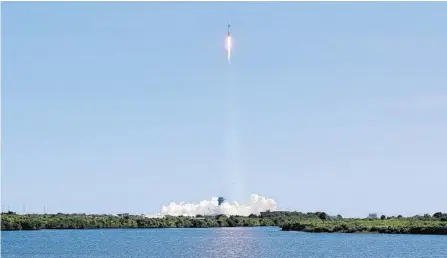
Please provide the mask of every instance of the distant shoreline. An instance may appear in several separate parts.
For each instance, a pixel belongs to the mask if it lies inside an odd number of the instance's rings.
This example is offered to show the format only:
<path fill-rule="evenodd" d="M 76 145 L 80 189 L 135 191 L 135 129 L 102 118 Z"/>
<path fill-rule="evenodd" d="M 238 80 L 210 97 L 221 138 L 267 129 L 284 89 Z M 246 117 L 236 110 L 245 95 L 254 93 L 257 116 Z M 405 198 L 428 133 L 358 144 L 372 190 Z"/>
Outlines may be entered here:
<path fill-rule="evenodd" d="M 259 215 L 241 216 L 227 216 L 223 215 L 187 217 L 181 216 L 166 216 L 162 218 L 149 218 L 139 215 L 120 214 L 114 215 L 60 214 L 17 214 L 13 212 L 2 213 L 1 219 L 2 225 L 2 231 L 34 230 L 49 229 L 110 229 L 145 228 L 206 228 L 229 227 L 257 227 L 274 226 L 278 227 L 283 231 L 297 231 L 313 233 L 368 233 L 391 234 L 414 234 L 447 235 L 447 213 L 438 212 L 432 215 L 405 217 L 388 217 L 359 219 L 349 218 L 343 218 L 339 216 L 330 216 L 323 212 L 308 213 L 277 211 L 275 212 L 263 212 Z"/>

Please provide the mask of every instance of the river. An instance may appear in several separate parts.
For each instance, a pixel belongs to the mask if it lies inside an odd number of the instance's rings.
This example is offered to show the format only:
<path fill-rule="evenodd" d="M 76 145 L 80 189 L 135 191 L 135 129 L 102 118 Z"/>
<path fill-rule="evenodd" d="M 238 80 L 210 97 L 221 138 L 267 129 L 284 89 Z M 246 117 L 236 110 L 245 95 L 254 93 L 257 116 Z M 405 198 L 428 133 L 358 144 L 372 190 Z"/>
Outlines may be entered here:
<path fill-rule="evenodd" d="M 195 229 L 122 229 L 72 230 L 11 231 L 2 232 L 2 257 L 130 257 L 159 257 L 163 258 L 180 257 L 251 257 L 255 258 L 264 257 L 394 257 L 447 257 L 447 236 L 417 235 L 354 234 L 283 232 L 276 227 L 266 227 L 262 228 L 217 228 Z"/>

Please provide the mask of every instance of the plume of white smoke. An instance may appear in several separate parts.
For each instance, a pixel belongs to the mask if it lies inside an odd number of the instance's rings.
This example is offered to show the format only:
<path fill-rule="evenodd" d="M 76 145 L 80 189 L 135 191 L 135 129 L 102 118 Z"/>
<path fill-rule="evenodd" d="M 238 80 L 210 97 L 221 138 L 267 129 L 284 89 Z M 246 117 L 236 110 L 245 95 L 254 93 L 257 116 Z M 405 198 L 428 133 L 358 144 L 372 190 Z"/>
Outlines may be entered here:
<path fill-rule="evenodd" d="M 178 203 L 172 202 L 162 207 L 162 211 L 151 217 L 161 217 L 166 215 L 175 216 L 185 216 L 208 215 L 216 215 L 218 214 L 247 216 L 251 214 L 259 215 L 261 212 L 269 210 L 273 211 L 277 209 L 277 204 L 275 200 L 255 194 L 251 194 L 248 204 L 241 204 L 236 201 L 230 202 L 225 202 L 220 206 L 218 206 L 218 198 L 214 197 L 209 200 L 204 200 L 196 204 L 182 202 Z"/>

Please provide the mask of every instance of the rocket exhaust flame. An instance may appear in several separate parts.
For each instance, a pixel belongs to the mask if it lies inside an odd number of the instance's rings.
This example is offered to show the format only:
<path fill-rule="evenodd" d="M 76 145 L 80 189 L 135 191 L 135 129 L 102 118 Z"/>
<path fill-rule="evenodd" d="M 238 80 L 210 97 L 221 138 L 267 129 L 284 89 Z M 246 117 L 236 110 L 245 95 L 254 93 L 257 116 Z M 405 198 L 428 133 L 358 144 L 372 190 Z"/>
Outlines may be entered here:
<path fill-rule="evenodd" d="M 231 63 L 231 55 L 232 41 L 231 36 L 227 36 L 226 43 L 227 54 L 228 62 Z"/>

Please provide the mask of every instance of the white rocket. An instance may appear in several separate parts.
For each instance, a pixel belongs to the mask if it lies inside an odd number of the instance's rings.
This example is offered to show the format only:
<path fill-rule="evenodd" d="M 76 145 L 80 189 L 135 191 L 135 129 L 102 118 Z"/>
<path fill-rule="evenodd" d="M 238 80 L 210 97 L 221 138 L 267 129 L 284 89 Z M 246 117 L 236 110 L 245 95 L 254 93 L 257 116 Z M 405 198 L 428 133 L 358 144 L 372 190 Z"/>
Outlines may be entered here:
<path fill-rule="evenodd" d="M 228 24 L 228 31 L 226 41 L 227 58 L 229 63 L 231 63 L 231 55 L 232 41 L 230 31 L 230 24 Z"/>

